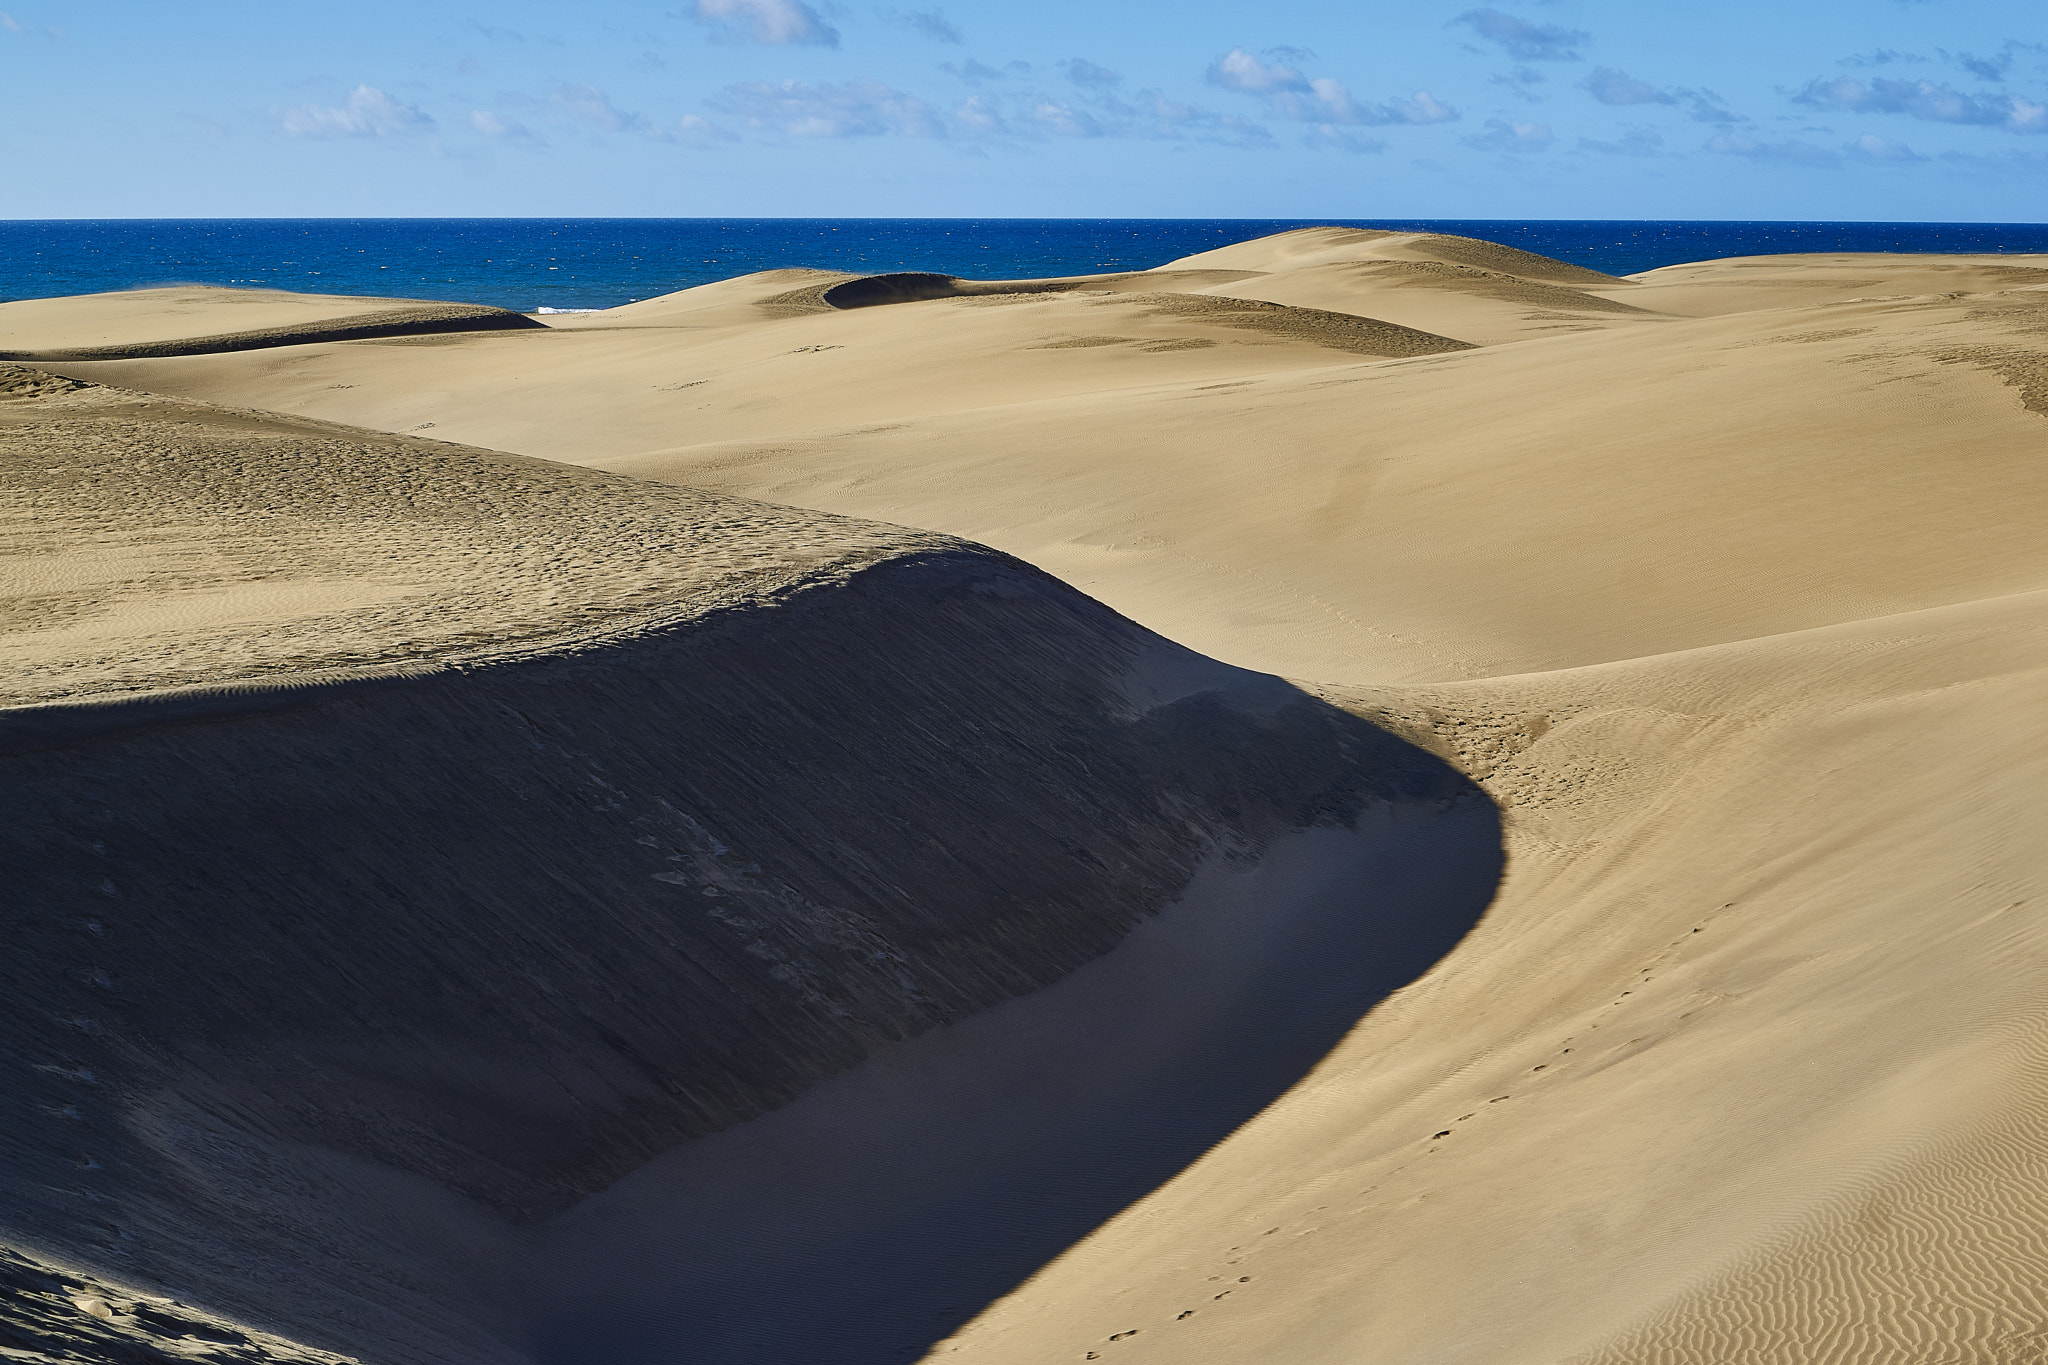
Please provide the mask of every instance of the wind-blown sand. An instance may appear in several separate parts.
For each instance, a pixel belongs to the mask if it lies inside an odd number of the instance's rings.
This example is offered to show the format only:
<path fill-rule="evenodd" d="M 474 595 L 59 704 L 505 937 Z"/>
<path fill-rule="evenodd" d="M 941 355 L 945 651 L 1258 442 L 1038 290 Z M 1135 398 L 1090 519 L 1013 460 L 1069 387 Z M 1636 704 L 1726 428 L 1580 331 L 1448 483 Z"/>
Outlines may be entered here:
<path fill-rule="evenodd" d="M 187 290 L 175 325 L 143 294 L 0 305 L 0 351 L 183 342 L 188 354 L 38 361 L 0 374 L 15 612 L 1 730 L 24 893 L 14 971 L 5 1230 L 15 1347 L 164 1360 L 207 1340 L 236 1359 L 833 1362 L 1831 1362 L 2031 1360 L 2048 1328 L 2041 823 L 2048 782 L 2048 258 L 1827 256 L 1704 262 L 1621 280 L 1468 239 L 1313 228 L 1119 276 L 1025 283 L 776 271 L 533 328 L 234 348 L 222 337 L 375 314 L 388 300 L 314 300 L 274 315 Z"/>

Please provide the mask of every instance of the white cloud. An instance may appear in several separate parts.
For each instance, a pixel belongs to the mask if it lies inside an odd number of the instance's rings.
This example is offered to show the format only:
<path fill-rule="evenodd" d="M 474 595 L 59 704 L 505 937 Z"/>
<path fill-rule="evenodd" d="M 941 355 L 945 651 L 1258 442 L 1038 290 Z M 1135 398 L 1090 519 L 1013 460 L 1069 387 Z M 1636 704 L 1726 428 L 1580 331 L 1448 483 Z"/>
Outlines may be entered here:
<path fill-rule="evenodd" d="M 1658 155 L 1664 150 L 1664 138 L 1653 129 L 1639 127 L 1629 130 L 1620 138 L 1612 142 L 1581 138 L 1577 144 L 1579 150 L 1608 155 L 1643 157 Z"/>
<path fill-rule="evenodd" d="M 580 84 L 563 84 L 549 94 L 549 103 L 560 114 L 575 122 L 601 131 L 614 132 L 643 130 L 647 124 L 639 113 L 617 110 L 606 93 L 591 86 Z"/>
<path fill-rule="evenodd" d="M 1106 130 L 1093 115 L 1064 102 L 1049 99 L 1037 101 L 1030 113 L 1035 123 L 1058 135 L 1081 138 L 1091 138 L 1103 136 Z"/>
<path fill-rule="evenodd" d="M 515 121 L 507 121 L 493 112 L 472 109 L 469 115 L 469 122 L 473 130 L 486 137 L 512 142 L 536 140 L 525 126 Z"/>
<path fill-rule="evenodd" d="M 1843 149 L 1852 159 L 1863 162 L 1886 164 L 1901 164 L 1925 161 L 1929 158 L 1915 152 L 1907 144 L 1869 134 L 1865 134 L 1844 145 Z"/>
<path fill-rule="evenodd" d="M 1265 95 L 1278 92 L 1307 92 L 1310 88 L 1308 81 L 1298 69 L 1278 64 L 1267 64 L 1241 49 L 1234 49 L 1213 63 L 1206 74 L 1209 82 L 1222 88 L 1249 94 Z"/>
<path fill-rule="evenodd" d="M 969 84 L 978 85 L 1031 74 L 1030 64 L 1019 61 L 1011 61 L 999 70 L 971 58 L 960 61 L 940 64 L 940 69 Z"/>
<path fill-rule="evenodd" d="M 2007 94 L 1975 96 L 1954 90 L 1946 84 L 1923 80 L 1874 79 L 1866 81 L 1845 77 L 1829 80 L 1813 80 L 1793 98 L 1795 103 L 1859 113 L 1890 113 L 1933 122 L 2002 128 L 2015 133 L 2048 132 L 2048 108 L 2019 96 Z"/>
<path fill-rule="evenodd" d="M 1740 135 L 1723 135 L 1709 139 L 1704 145 L 1706 150 L 1759 162 L 1809 168 L 1832 168 L 1840 165 L 1840 157 L 1835 152 L 1810 144 L 1791 140 L 1776 142 L 1766 142 Z"/>
<path fill-rule="evenodd" d="M 1551 25 L 1541 25 L 1489 8 L 1464 12 L 1451 22 L 1469 26 L 1479 36 L 1496 44 L 1511 57 L 1524 61 L 1579 61 L 1578 45 L 1590 41 L 1591 35 L 1583 31 Z"/>
<path fill-rule="evenodd" d="M 1385 151 L 1387 144 L 1382 140 L 1368 137 L 1346 128 L 1325 124 L 1313 129 L 1304 140 L 1305 145 L 1318 149 L 1336 150 L 1354 154 L 1377 154 Z"/>
<path fill-rule="evenodd" d="M 1517 154 L 1539 152 L 1548 148 L 1556 140 L 1553 130 L 1546 124 L 1496 118 L 1488 121 L 1486 132 L 1462 139 L 1466 145 L 1481 150 Z"/>
<path fill-rule="evenodd" d="M 1069 82 L 1084 89 L 1105 90 L 1121 84 L 1123 77 L 1115 71 L 1080 58 L 1075 58 L 1056 63 Z"/>
<path fill-rule="evenodd" d="M 25 32 L 24 28 L 10 13 L 0 12 L 0 28 L 12 34 L 21 34 Z"/>
<path fill-rule="evenodd" d="M 1594 69 L 1580 85 L 1600 103 L 1615 106 L 1627 106 L 1645 104 L 1676 104 L 1676 96 L 1614 68 L 1600 67 Z"/>
<path fill-rule="evenodd" d="M 1260 148 L 1274 145 L 1271 133 L 1261 125 L 1252 121 L 1171 100 L 1157 90 L 1144 90 L 1135 94 L 1136 106 L 1125 105 L 1122 101 L 1105 101 L 1106 105 L 1131 116 L 1139 135 L 1174 141 L 1193 140 L 1243 148 Z"/>
<path fill-rule="evenodd" d="M 699 21 L 717 25 L 730 35 L 747 38 L 764 45 L 812 45 L 838 47 L 840 34 L 803 0 L 694 0 L 694 15 Z"/>
<path fill-rule="evenodd" d="M 1425 90 L 1418 90 L 1412 99 L 1395 98 L 1383 107 L 1393 110 L 1401 122 L 1416 124 L 1426 124 L 1458 120 L 1460 116 L 1455 108 L 1438 102 Z"/>
<path fill-rule="evenodd" d="M 1001 136 L 1009 132 L 1009 123 L 992 101 L 980 95 L 967 97 L 954 111 L 953 118 L 956 126 L 969 135 L 982 137 Z"/>
<path fill-rule="evenodd" d="M 656 140 L 693 148 L 706 149 L 726 145 L 737 141 L 736 134 L 697 115 L 684 115 L 673 127 L 648 130 L 648 136 Z"/>
<path fill-rule="evenodd" d="M 925 11 L 912 11 L 904 16 L 902 21 L 911 29 L 929 40 L 949 44 L 960 44 L 964 42 L 964 37 L 956 26 L 945 17 L 942 11 L 934 9 Z"/>
<path fill-rule="evenodd" d="M 805 83 L 786 81 L 730 84 L 709 102 L 716 109 L 741 117 L 751 126 L 801 137 L 848 137 L 892 134 L 940 138 L 946 131 L 939 116 L 924 101 L 875 81 Z"/>
<path fill-rule="evenodd" d="M 427 132 L 435 128 L 435 121 L 421 110 L 366 84 L 354 88 L 340 108 L 309 104 L 272 110 L 272 116 L 286 136 L 313 138 L 356 137 L 393 137 Z"/>
<path fill-rule="evenodd" d="M 1307 78 L 1299 69 L 1275 62 L 1266 62 L 1241 49 L 1234 49 L 1211 64 L 1206 77 L 1211 84 L 1260 99 L 1276 117 L 1322 125 L 1384 126 L 1399 124 L 1424 124 L 1456 120 L 1459 112 L 1419 90 L 1413 98 L 1396 98 L 1383 103 L 1357 101 L 1343 82 L 1330 78 Z"/>

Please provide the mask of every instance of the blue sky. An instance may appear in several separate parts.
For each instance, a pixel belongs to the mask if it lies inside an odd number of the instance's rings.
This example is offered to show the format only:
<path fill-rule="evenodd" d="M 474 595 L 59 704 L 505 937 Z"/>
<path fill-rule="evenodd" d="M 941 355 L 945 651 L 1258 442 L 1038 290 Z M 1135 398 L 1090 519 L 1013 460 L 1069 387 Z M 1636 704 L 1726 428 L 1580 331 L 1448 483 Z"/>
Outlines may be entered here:
<path fill-rule="evenodd" d="M 426 0 L 335 4 L 1 1 L 0 217 L 465 216 L 937 216 L 1699 218 L 2040 221 L 2048 217 L 2048 9 L 1966 0 L 1680 4 L 1662 0 L 1463 0 L 997 4 L 971 0 L 669 0 L 469 6 Z"/>

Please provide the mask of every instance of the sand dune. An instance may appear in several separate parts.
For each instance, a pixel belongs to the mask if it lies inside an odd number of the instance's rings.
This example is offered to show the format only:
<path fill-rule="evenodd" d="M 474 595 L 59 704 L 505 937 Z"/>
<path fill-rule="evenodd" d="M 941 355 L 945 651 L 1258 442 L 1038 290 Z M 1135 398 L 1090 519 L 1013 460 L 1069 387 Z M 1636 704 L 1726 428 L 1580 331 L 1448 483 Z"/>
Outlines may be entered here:
<path fill-rule="evenodd" d="M 1497 243 L 1447 234 L 1411 233 L 1322 227 L 1296 230 L 1203 252 L 1166 263 L 1160 270 L 1217 269 L 1282 270 L 1346 261 L 1385 260 L 1447 263 L 1539 281 L 1585 287 L 1626 285 L 1623 279 Z"/>
<path fill-rule="evenodd" d="M 1793 256 L 1730 259 L 1658 269 L 1635 277 L 1636 287 L 1608 292 L 1610 297 L 1680 314 L 1705 315 L 1924 295 L 1997 293 L 2048 286 L 2048 257 L 2035 255 L 1953 256 L 1902 255 L 1889 257 L 1817 254 Z"/>
<path fill-rule="evenodd" d="M 1620 1365 L 2032 1359 L 2046 1311 L 2040 996 L 2048 659 L 2048 259 L 1838 256 L 1704 262 L 1621 280 L 1464 238 L 1312 228 L 1119 275 L 1030 282 L 775 271 L 521 330 L 88 361 L 0 372 L 18 614 L 0 732 L 21 810 L 11 862 L 37 873 L 10 1028 L 28 1065 L 6 1132 L 22 1181 L 1 1210 L 21 1337 L 173 1356 L 187 1329 L 238 1358 L 583 1362 L 1030 1361 Z M 80 338 L 110 304 L 38 303 L 44 336 Z M 255 331 L 199 299 L 175 337 Z M 144 314 L 103 346 L 173 335 Z"/>
<path fill-rule="evenodd" d="M 524 315 L 494 307 L 419 301 L 351 299 L 201 286 L 184 286 L 97 295 L 58 301 L 34 300 L 0 304 L 0 332 L 15 348 L 0 353 L 0 361 L 163 357 L 265 349 L 319 342 L 529 328 L 540 325 Z M 221 325 L 234 330 L 208 331 Z"/>
<path fill-rule="evenodd" d="M 1281 900 L 1218 870 L 1313 832 L 1334 838 L 1334 857 L 1395 866 L 1421 890 L 1400 899 L 1310 873 L 1305 897 L 1372 969 L 1286 998 L 1299 1035 L 1262 1039 L 1206 1093 L 1201 1056 L 1131 1152 L 1149 1177 L 1053 1223 L 1070 1234 L 1103 1219 L 1273 1098 L 1377 996 L 1413 977 L 1471 926 L 1499 873 L 1492 807 L 1442 761 L 1281 681 L 1192 656 L 1019 562 L 943 536 L 712 496 L 511 455 L 69 383 L 10 369 L 0 433 L 9 483 L 7 563 L 21 575 L 0 741 L 14 894 L 58 911 L 17 931 L 8 1037 L 28 1066 L 9 1088 L 0 1227 L 52 1262 L 199 1302 L 249 1327 L 370 1359 L 501 1359 L 522 1349 L 520 1228 L 684 1141 L 748 1120 L 875 1049 L 1065 977 L 1185 891 L 1244 917 Z M 1246 1024 L 1256 955 L 1236 956 L 1211 1006 Z M 1012 1259 L 973 1283 L 985 1299 L 1031 1269 Z"/>
<path fill-rule="evenodd" d="M 644 330 L 490 334 L 427 346 L 366 343 L 266 354 L 59 368 L 155 389 L 432 434 L 731 493 L 945 530 L 1022 556 L 1200 651 L 1292 677 L 1395 681 L 1484 676 L 1628 658 L 2040 586 L 2038 419 L 2025 408 L 2048 292 L 2025 288 L 1993 294 L 1912 296 L 1701 318 L 1608 314 L 1608 329 L 1380 363 L 1286 332 L 1249 332 L 1214 314 L 1154 311 L 1149 294 L 939 300 L 783 319 L 677 336 Z M 1911 260 L 1863 262 L 1858 279 L 1929 268 Z M 1463 288 L 1400 287 L 1463 307 Z"/>

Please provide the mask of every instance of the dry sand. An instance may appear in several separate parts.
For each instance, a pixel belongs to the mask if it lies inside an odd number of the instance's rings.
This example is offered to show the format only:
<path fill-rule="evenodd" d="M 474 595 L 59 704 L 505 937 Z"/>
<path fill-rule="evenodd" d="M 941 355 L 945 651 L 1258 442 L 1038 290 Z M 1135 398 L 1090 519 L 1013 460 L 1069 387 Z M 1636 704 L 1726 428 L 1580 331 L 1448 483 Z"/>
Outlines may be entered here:
<path fill-rule="evenodd" d="M 0 426 L 21 516 L 8 549 L 38 612 L 9 644 L 14 724 L 36 754 L 98 734 L 80 811 L 135 771 L 151 790 L 271 720 L 185 726 L 160 757 L 107 749 L 102 700 L 162 687 L 431 674 L 442 692 L 345 702 L 237 759 L 238 780 L 345 735 L 407 734 L 425 757 L 377 757 L 385 801 L 464 751 L 498 772 L 485 710 L 510 707 L 610 773 L 607 802 L 662 802 L 757 846 L 761 923 L 828 894 L 791 860 L 832 839 L 905 887 L 859 905 L 914 971 L 987 971 L 1050 942 L 1023 998 L 973 992 L 887 1029 L 816 1034 L 738 1125 L 648 1158 L 683 1120 L 492 1119 L 519 1176 L 481 1174 L 470 1147 L 378 1144 L 347 1126 L 251 1127 L 247 1106 L 292 1071 L 278 1059 L 208 1082 L 162 1067 L 125 1102 L 134 1180 L 102 1197 L 150 1209 L 161 1248 L 98 1241 L 44 1198 L 9 1213 L 14 1238 L 70 1273 L 44 1300 L 144 1263 L 212 1313 L 365 1360 L 1146 1362 L 1588 1365 L 2033 1360 L 2048 1340 L 2042 791 L 2048 791 L 2048 259 L 1817 255 L 1701 263 L 1619 280 L 1464 239 L 1318 229 L 1228 247 L 1132 276 L 992 284 L 776 271 L 526 330 L 336 342 L 316 330 L 375 301 L 310 300 L 303 345 L 38 365 L 100 389 L 18 374 Z M 988 893 L 944 870 L 978 840 L 1010 877 L 1110 820 L 1124 832 L 997 935 L 941 952 L 895 925 L 949 926 Z M 171 330 L 144 297 L 0 305 L 0 350 L 257 331 L 200 306 Z M 409 1073 L 419 1132 L 462 1086 L 520 1096 L 520 1057 L 398 1011 L 443 1060 Z M 235 1276 L 309 1226 L 337 1248 L 289 1306 Z M 715 754 L 719 773 L 800 769 L 751 788 L 666 788 L 660 753 Z M 532 873 L 583 886 L 616 859 L 556 802 L 565 855 Z M 482 961 L 434 985 L 467 1011 L 501 1010 L 505 967 Z M 501 815 L 558 779 L 544 757 L 476 799 Z M 949 536 L 996 547 L 1055 574 L 1184 650 Z M 616 1054 L 678 1076 L 689 1041 L 655 1031 Z M 595 1009 L 538 960 L 477 940 L 536 986 Z M 1205 830 L 1185 843 L 1143 813 L 1163 790 Z M 356 906 L 380 865 L 363 856 L 328 903 Z M 394 1026 L 371 1013 L 333 1036 L 371 1050 Z M 677 697 L 732 726 L 672 732 Z M 545 900 L 516 906 L 522 933 L 554 934 Z M 76 920 L 90 903 L 53 881 L 45 904 Z M 533 1141 L 574 1131 L 579 1154 L 533 1155 Z M 523 682 L 597 650 L 599 671 Z M 939 766 L 883 772 L 912 743 Z M 214 868 L 266 855 L 224 838 Z M 148 875 L 194 879 L 173 849 Z M 805 959 L 819 982 L 851 959 Z"/>

